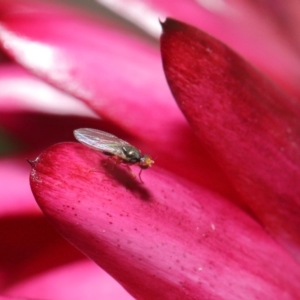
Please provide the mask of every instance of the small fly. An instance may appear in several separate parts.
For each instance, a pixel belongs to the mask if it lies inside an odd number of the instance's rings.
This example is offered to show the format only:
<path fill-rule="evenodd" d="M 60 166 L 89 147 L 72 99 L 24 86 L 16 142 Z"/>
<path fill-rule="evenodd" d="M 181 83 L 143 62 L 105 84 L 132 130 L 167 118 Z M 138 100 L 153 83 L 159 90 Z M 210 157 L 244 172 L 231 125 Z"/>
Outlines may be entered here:
<path fill-rule="evenodd" d="M 151 167 L 154 162 L 149 155 L 141 153 L 138 149 L 127 142 L 113 135 L 106 132 L 94 129 L 86 128 L 83 128 L 74 130 L 74 135 L 77 140 L 81 143 L 95 150 L 99 150 L 104 154 L 109 156 L 113 158 L 116 163 L 122 163 L 126 164 L 128 169 L 131 171 L 128 165 L 138 165 L 141 169 L 139 173 L 139 177 L 142 183 L 141 174 L 142 170 Z"/>

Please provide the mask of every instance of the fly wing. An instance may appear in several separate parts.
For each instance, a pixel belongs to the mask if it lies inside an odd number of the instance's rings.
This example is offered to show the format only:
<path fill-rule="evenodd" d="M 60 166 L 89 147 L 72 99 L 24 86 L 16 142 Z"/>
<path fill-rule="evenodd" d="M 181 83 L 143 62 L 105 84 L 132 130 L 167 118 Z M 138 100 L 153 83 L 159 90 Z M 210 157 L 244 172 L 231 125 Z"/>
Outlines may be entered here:
<path fill-rule="evenodd" d="M 130 144 L 123 140 L 113 135 L 106 132 L 94 129 L 86 128 L 82 128 L 80 129 L 74 130 L 74 135 L 77 140 L 81 143 L 93 149 L 103 152 L 118 156 L 126 161 L 126 157 L 123 151 L 122 147 L 130 145 Z"/>

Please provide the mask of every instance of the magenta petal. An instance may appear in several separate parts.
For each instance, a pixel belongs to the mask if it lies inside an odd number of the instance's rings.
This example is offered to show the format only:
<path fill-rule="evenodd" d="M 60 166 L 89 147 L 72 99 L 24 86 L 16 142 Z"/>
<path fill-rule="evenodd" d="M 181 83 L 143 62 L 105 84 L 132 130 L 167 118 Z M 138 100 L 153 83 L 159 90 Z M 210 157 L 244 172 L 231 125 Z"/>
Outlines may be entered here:
<path fill-rule="evenodd" d="M 99 22 L 71 10 L 69 12 L 58 6 L 53 6 L 39 2 L 27 0 L 9 3 L 0 1 L 0 9 L 2 13 L 0 21 L 0 41 L 5 51 L 20 64 L 57 87 L 83 100 L 103 117 L 132 132 L 144 124 L 144 129 L 150 135 L 157 135 L 157 128 L 162 128 L 160 122 L 166 123 L 166 111 L 168 111 L 168 118 L 182 125 L 183 119 L 173 101 L 164 78 L 158 49 L 128 35 L 128 33 L 104 22 Z M 152 121 L 145 123 L 145 117 Z"/>
<path fill-rule="evenodd" d="M 113 10 L 150 33 L 158 36 L 161 32 L 157 22 L 158 19 L 163 20 L 167 17 L 172 17 L 197 27 L 219 39 L 237 51 L 265 72 L 290 92 L 299 97 L 300 93 L 299 84 L 300 69 L 299 56 L 300 37 L 299 33 L 300 19 L 300 5 L 298 0 L 288 1 L 280 0 L 275 2 L 269 1 L 233 0 L 229 1 L 185 0 L 170 1 L 166 0 L 116 0 L 112 1 L 102 0 L 96 0 Z"/>
<path fill-rule="evenodd" d="M 46 271 L 18 283 L 5 290 L 5 294 L 12 295 L 20 295 L 28 297 L 32 299 L 70 299 L 74 300 L 91 299 L 116 300 L 124 299 L 128 300 L 132 298 L 120 285 L 97 266 L 93 262 L 85 260 L 81 260 L 75 262 L 63 265 Z"/>
<path fill-rule="evenodd" d="M 140 141 L 140 148 L 147 144 L 154 148 L 151 153 L 160 165 L 174 172 L 224 194 L 232 194 L 231 187 L 209 156 L 199 146 L 172 97 L 165 80 L 158 49 L 148 45 L 111 26 L 98 22 L 92 21 L 71 11 L 67 12 L 59 7 L 46 6 L 40 2 L 26 0 L 10 2 L 0 2 L 0 7 L 4 11 L 0 29 L 0 40 L 5 46 L 6 51 L 17 61 L 25 67 L 58 87 L 83 100 L 106 120 L 125 131 Z"/>
<path fill-rule="evenodd" d="M 1 216 L 0 223 L 0 240 L 3 241 L 0 248 L 0 278 L 1 276 L 0 287 L 1 291 L 29 278 L 35 276 L 60 265 L 68 263 L 77 259 L 82 259 L 82 254 L 77 251 L 68 243 L 58 235 L 58 234 L 42 216 L 37 217 L 24 213 L 23 215 L 9 216 Z"/>
<path fill-rule="evenodd" d="M 30 177 L 32 190 L 41 208 L 54 226 L 61 234 L 114 277 L 135 297 L 141 299 L 283 299 L 296 299 L 300 297 L 298 286 L 300 279 L 300 272 L 297 264 L 261 230 L 260 226 L 230 203 L 215 195 L 154 168 L 144 171 L 143 176 L 145 184 L 142 184 L 127 171 L 120 166 L 111 166 L 100 154 L 81 145 L 72 143 L 55 144 L 43 152 L 33 163 L 33 169 Z"/>
<path fill-rule="evenodd" d="M 136 39 L 128 37 L 128 34 L 102 23 L 89 20 L 73 12 L 60 11 L 60 7 L 45 6 L 39 2 L 24 0 L 11 3 L 1 2 L 4 16 L 1 20 L 0 39 L 5 46 L 6 51 L 25 67 L 29 69 L 58 87 L 85 101 L 106 120 L 121 128 L 140 141 L 138 147 L 147 149 L 143 144 L 151 145 L 153 149 L 151 153 L 160 165 L 174 172 L 223 194 L 232 194 L 232 188 L 208 155 L 199 146 L 172 97 L 164 77 L 158 50 Z"/>
<path fill-rule="evenodd" d="M 21 297 L 23 298 L 18 297 L 8 296 L 1 296 L 0 294 L 0 300 L 30 300 L 32 299 Z"/>
<path fill-rule="evenodd" d="M 208 149 L 218 163 L 226 173 L 242 197 L 243 201 L 263 225 L 296 259 L 300 262 L 300 237 L 299 233 L 300 223 L 300 140 L 299 136 L 300 126 L 300 104 L 276 89 L 270 82 L 227 47 L 206 34 L 192 27 L 169 18 L 163 25 L 164 32 L 161 39 L 161 47 L 165 71 L 171 90 L 179 105 L 201 140 L 206 144 Z"/>
<path fill-rule="evenodd" d="M 18 65 L 14 64 L 5 64 L 0 66 L 0 109 L 1 113 L 26 111 L 30 111 L 46 113 L 51 113 L 63 115 L 70 114 L 93 117 L 97 116 L 81 102 L 67 94 L 64 93 L 31 74 Z"/>
<path fill-rule="evenodd" d="M 27 177 L 28 175 L 29 167 L 25 160 L 26 159 L 17 158 L 13 159 L 5 159 L 0 160 L 0 176 L 1 180 L 0 187 L 0 218 L 11 216 L 15 217 L 18 215 L 40 215 L 40 212 L 37 206 L 34 202 L 34 199 L 28 185 L 28 181 Z"/>

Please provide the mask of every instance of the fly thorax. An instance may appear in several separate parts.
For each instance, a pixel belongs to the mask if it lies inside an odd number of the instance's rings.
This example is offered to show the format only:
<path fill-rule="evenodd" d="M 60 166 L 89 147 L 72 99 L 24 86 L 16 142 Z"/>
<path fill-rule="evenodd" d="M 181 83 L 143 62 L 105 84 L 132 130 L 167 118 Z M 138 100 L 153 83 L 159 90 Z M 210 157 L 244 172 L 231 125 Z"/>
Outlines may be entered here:
<path fill-rule="evenodd" d="M 135 163 L 140 161 L 141 155 L 140 151 L 134 147 L 132 146 L 123 146 L 122 148 L 123 152 L 126 157 L 126 160 L 131 163 Z"/>

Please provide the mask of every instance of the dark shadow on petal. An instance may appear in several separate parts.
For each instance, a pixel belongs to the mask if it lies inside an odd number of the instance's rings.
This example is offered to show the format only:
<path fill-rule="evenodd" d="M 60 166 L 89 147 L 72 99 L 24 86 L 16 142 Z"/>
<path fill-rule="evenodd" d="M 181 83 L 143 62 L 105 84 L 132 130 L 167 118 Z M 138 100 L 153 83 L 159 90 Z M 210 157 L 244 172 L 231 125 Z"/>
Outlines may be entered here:
<path fill-rule="evenodd" d="M 118 184 L 122 184 L 128 190 L 137 197 L 145 201 L 152 201 L 152 195 L 147 187 L 146 183 L 143 183 L 139 180 L 138 173 L 130 172 L 123 163 L 118 165 L 109 159 L 101 161 L 102 166 L 105 170 L 108 176 L 118 182 Z"/>

